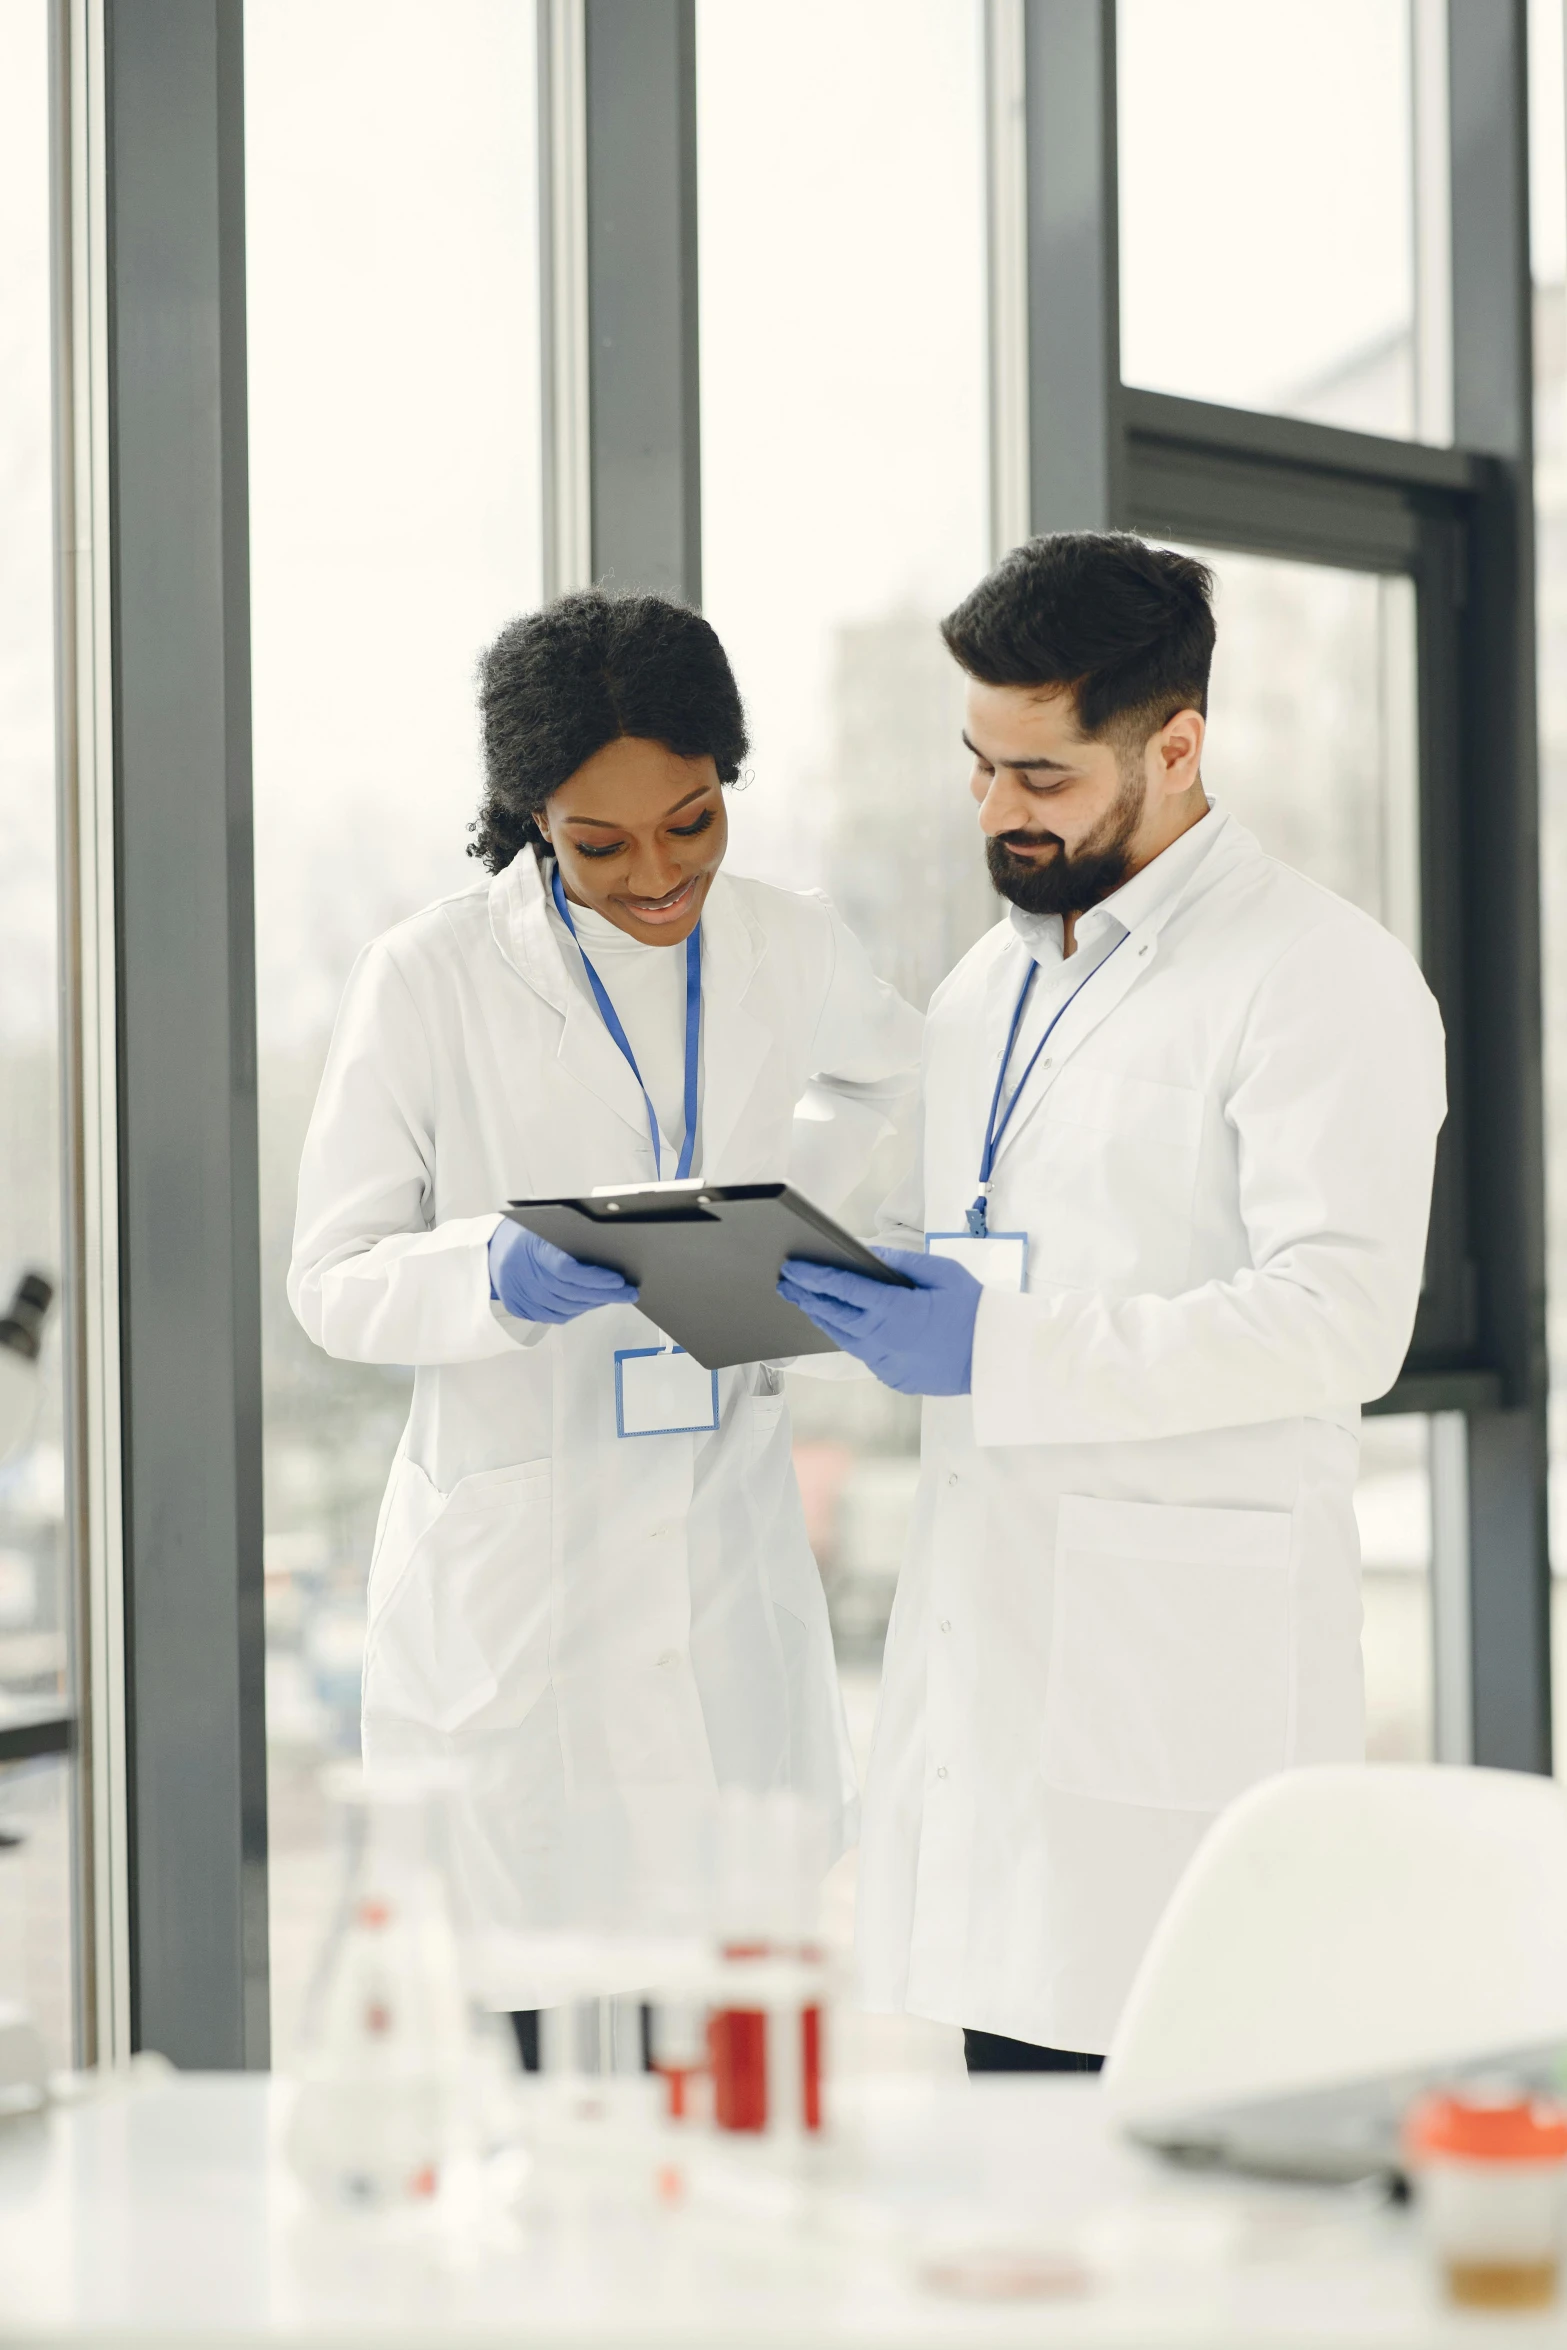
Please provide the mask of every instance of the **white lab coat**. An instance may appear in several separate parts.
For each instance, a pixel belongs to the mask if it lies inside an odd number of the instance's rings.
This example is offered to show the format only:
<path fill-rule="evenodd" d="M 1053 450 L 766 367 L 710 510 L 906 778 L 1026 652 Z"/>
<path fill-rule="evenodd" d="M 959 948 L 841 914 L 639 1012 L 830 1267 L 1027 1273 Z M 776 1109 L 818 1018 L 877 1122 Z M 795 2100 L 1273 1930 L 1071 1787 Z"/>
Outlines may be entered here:
<path fill-rule="evenodd" d="M 553 1328 L 511 1318 L 491 1301 L 486 1250 L 503 1200 L 653 1178 L 652 1150 L 640 1088 L 572 971 L 532 854 L 501 873 L 404 921 L 364 950 L 349 980 L 305 1146 L 289 1297 L 309 1336 L 339 1358 L 414 1366 L 413 1406 L 386 1492 L 370 1570 L 363 1720 L 366 1755 L 456 1754 L 469 1774 L 456 1848 L 471 1917 L 487 1927 L 550 1925 L 561 1917 L 570 1820 L 619 1808 L 635 1843 L 637 1808 L 734 1783 L 801 1790 L 827 1806 L 836 1851 L 855 1834 L 857 1801 L 820 1581 L 805 1533 L 779 1376 L 760 1365 L 720 1373 L 720 1425 L 713 1434 L 616 1437 L 613 1353 L 657 1341 L 635 1308 L 605 1308 Z M 861 1177 L 875 1142 L 915 1098 L 920 1025 L 826 902 L 720 874 L 703 909 L 701 1171 L 716 1182 L 792 1178 L 830 1207 Z M 529 2006 L 533 1987 L 518 1980 L 505 1997 Z"/>
<path fill-rule="evenodd" d="M 1359 1405 L 1389 1389 L 1405 1355 L 1421 1283 L 1434 1145 L 1445 1109 L 1443 1036 L 1435 1005 L 1409 954 L 1374 921 L 1272 859 L 1217 810 L 1172 849 L 1173 888 L 1155 861 L 1113 898 L 1130 933 L 1065 1014 L 1008 1130 L 990 1203 L 990 1229 L 1029 1232 L 1027 1294 L 984 1293 L 976 1326 L 971 1397 L 926 1400 L 915 1520 L 891 1625 L 862 1829 L 858 1933 L 867 2001 L 1066 2049 L 1103 2052 L 1157 1915 L 1214 1814 L 1248 1784 L 1288 1764 L 1361 1759 L 1363 1720 L 1355 1485 Z M 1007 918 L 978 943 L 936 994 L 926 1025 L 922 1170 L 884 1215 L 885 1236 L 918 1247 L 922 1229 L 961 1229 L 972 1198 L 989 1094 L 1029 953 Z"/>

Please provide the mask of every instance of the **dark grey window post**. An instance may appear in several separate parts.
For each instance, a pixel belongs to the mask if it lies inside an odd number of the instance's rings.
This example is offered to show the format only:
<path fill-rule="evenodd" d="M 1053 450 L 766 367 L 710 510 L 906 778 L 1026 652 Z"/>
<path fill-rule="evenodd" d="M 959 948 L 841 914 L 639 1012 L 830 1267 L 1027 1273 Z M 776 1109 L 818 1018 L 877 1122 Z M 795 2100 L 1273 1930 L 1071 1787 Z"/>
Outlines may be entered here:
<path fill-rule="evenodd" d="M 696 605 L 701 601 L 701 540 L 697 264 L 695 0 L 585 0 L 586 216 L 592 574 L 612 587 L 652 589 Z"/>
<path fill-rule="evenodd" d="M 258 1237 L 247 530 L 243 53 L 241 0 L 104 0 L 121 1294 L 132 2037 L 186 2067 L 264 2066 L 268 2053 Z"/>
<path fill-rule="evenodd" d="M 1034 531 L 1114 528 L 1122 501 L 1122 438 L 1119 428 L 1119 279 L 1114 0 L 1025 0 L 1025 115 L 1027 151 L 1028 396 L 1031 518 Z"/>
<path fill-rule="evenodd" d="M 1469 1415 L 1470 1589 L 1474 1760 L 1547 1772 L 1551 1768 L 1550 1581 L 1547 1529 L 1547 1353 L 1534 576 L 1531 285 L 1528 226 L 1526 0 L 1449 0 L 1455 439 L 1492 460 L 1474 507 L 1463 635 L 1467 1022 L 1465 1066 L 1481 1344 L 1501 1378 L 1500 1406 Z"/>

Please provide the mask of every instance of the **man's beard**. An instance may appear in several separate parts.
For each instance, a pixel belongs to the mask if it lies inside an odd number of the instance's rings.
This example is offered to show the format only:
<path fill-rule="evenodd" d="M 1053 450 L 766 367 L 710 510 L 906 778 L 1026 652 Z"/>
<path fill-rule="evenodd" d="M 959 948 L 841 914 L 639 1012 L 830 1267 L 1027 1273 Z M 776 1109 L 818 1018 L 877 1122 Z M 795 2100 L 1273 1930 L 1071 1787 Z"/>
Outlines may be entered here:
<path fill-rule="evenodd" d="M 1012 856 L 1007 838 L 1034 845 L 1060 837 L 1045 832 L 992 836 L 986 842 L 986 859 L 991 882 L 998 893 L 1028 913 L 1040 915 L 1080 914 L 1100 902 L 1126 880 L 1131 862 L 1131 844 L 1144 810 L 1147 786 L 1139 770 L 1123 763 L 1118 796 L 1100 823 L 1070 855 L 1062 844 L 1055 855 L 1040 863 Z"/>

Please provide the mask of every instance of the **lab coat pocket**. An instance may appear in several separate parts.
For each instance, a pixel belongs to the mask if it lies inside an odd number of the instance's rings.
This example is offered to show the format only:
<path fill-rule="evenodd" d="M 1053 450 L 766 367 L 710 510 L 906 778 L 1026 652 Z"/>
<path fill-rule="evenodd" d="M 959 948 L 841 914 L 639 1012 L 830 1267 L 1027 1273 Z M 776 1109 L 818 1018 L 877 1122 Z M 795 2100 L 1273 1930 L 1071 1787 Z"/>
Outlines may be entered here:
<path fill-rule="evenodd" d="M 444 1734 L 515 1726 L 525 1718 L 549 1682 L 551 1465 L 543 1460 L 464 1477 L 443 1500 L 424 1474 L 405 1461 L 400 1474 L 417 1480 L 424 1509 L 390 1507 L 372 1586 L 365 1684 L 366 1711 L 408 1719 Z M 403 1529 L 413 1537 L 404 1557 L 393 1556 L 394 1540 Z M 376 1578 L 386 1579 L 384 1598 L 373 1588 Z"/>
<path fill-rule="evenodd" d="M 1289 1570 L 1292 1524 L 1289 1512 L 1157 1505 L 1068 1496 L 1059 1504 L 1051 1649 L 1044 1710 L 1042 1771 L 1049 1786 L 1099 1800 L 1171 1809 L 1217 1811 L 1248 1784 L 1284 1766 L 1289 1688 Z"/>
<path fill-rule="evenodd" d="M 378 1516 L 367 1589 L 368 1624 L 371 1632 L 393 1594 L 421 1537 L 440 1513 L 443 1497 L 423 1470 L 407 1457 L 407 1430 L 399 1443 Z"/>

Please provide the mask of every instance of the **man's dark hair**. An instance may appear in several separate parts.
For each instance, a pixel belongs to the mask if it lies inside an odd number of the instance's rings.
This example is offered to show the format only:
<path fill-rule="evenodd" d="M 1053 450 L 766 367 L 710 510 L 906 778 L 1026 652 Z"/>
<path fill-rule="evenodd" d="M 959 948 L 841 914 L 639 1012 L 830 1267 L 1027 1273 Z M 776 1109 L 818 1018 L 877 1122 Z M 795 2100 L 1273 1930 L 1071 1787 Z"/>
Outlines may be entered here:
<path fill-rule="evenodd" d="M 713 757 L 721 783 L 734 783 L 749 748 L 743 706 L 727 657 L 713 628 L 695 611 L 654 594 L 613 594 L 593 589 L 571 592 L 506 626 L 481 656 L 477 670 L 486 786 L 469 853 L 498 874 L 526 847 L 543 847 L 535 817 L 572 774 L 606 745 L 625 737 L 656 741 L 682 758 Z"/>
<path fill-rule="evenodd" d="M 1084 533 L 1038 536 L 1013 549 L 941 624 L 944 641 L 961 667 L 979 682 L 1003 686 L 1073 688 L 1079 728 L 1088 740 L 1112 737 L 1139 747 L 1183 707 L 1204 713 L 1215 632 L 1211 603 L 1213 576 L 1202 563 L 1123 533 Z"/>

